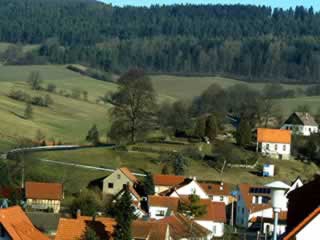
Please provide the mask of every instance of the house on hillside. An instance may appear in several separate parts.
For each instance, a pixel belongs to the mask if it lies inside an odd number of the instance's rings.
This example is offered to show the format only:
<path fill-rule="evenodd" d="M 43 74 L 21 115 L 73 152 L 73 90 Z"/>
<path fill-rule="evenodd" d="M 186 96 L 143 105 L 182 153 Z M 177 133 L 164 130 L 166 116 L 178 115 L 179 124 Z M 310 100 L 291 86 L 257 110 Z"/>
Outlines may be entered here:
<path fill-rule="evenodd" d="M 76 218 L 60 218 L 56 235 L 55 240 L 70 240 L 81 239 L 85 233 L 87 227 L 90 227 L 96 234 L 100 239 L 111 239 L 115 229 L 116 223 L 113 218 L 101 217 L 97 217 L 81 216 L 81 212 L 78 212 Z"/>
<path fill-rule="evenodd" d="M 24 211 L 19 206 L 10 207 L 5 209 L 0 209 L 0 239 L 9 240 L 25 240 L 29 239 L 44 240 L 49 240 L 49 238 L 42 233 L 35 227 L 33 225 L 30 220 L 26 215 Z"/>
<path fill-rule="evenodd" d="M 25 194 L 27 209 L 35 211 L 44 211 L 56 213 L 59 213 L 62 199 L 63 200 L 64 195 L 63 194 L 63 185 L 59 183 L 32 182 L 25 182 Z"/>
<path fill-rule="evenodd" d="M 290 159 L 291 153 L 291 130 L 273 129 L 258 128 L 257 131 L 257 143 L 256 148 L 257 152 L 261 152 L 264 155 L 271 156 L 269 157 L 280 159 Z"/>
<path fill-rule="evenodd" d="M 108 176 L 94 180 L 90 182 L 88 187 L 91 188 L 95 188 L 95 187 L 101 190 L 104 195 L 115 196 L 121 192 L 125 186 L 129 185 L 130 186 L 134 188 L 139 184 L 138 180 L 128 168 L 123 168 L 118 169 Z"/>
<path fill-rule="evenodd" d="M 184 181 L 186 177 L 182 176 L 168 175 L 157 174 L 153 175 L 153 181 L 155 188 L 155 193 L 156 195 L 169 189 L 184 182 Z"/>
<path fill-rule="evenodd" d="M 227 184 L 223 182 L 219 182 L 199 181 L 201 187 L 207 194 L 211 200 L 211 201 L 216 202 L 221 202 L 225 203 L 226 206 L 230 204 L 232 200 L 232 198 L 229 184 Z"/>
<path fill-rule="evenodd" d="M 281 128 L 282 129 L 290 130 L 294 134 L 305 136 L 310 136 L 311 134 L 318 133 L 318 125 L 317 123 L 311 114 L 303 112 L 294 112 L 285 122 Z"/>
<path fill-rule="evenodd" d="M 313 240 L 317 240 L 319 239 L 320 231 L 320 227 L 319 229 L 320 223 L 320 207 L 318 207 L 312 212 L 304 219 L 291 231 L 287 233 L 283 239 L 284 240 L 306 240 L 304 239 Z"/>
<path fill-rule="evenodd" d="M 238 194 L 237 195 L 236 221 L 236 225 L 241 227 L 254 229 L 258 230 L 263 229 L 263 232 L 271 234 L 273 232 L 273 228 L 274 216 L 272 206 L 271 190 L 269 187 L 265 186 L 258 185 L 240 184 L 237 190 Z M 287 185 L 288 190 L 282 197 L 282 206 L 281 211 L 279 215 L 279 224 L 278 233 L 279 235 L 284 233 L 286 229 L 288 208 L 287 209 L 288 197 L 287 199 L 289 193 L 302 186 L 300 184 L 301 179 L 298 179 L 292 183 L 291 186 Z"/>

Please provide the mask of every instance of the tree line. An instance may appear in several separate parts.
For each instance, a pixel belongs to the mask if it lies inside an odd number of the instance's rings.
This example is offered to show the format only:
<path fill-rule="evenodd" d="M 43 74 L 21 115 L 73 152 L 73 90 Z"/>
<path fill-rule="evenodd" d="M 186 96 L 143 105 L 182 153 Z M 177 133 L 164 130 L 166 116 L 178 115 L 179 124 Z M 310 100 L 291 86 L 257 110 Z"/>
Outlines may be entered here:
<path fill-rule="evenodd" d="M 47 61 L 55 63 L 82 63 L 109 71 L 123 72 L 130 67 L 138 67 L 150 72 L 185 74 L 208 74 L 231 75 L 247 81 L 294 82 L 312 83 L 320 81 L 320 13 L 310 8 L 298 7 L 286 10 L 262 6 L 224 5 L 184 5 L 140 7 L 115 7 L 100 2 L 79 0 L 74 1 L 14 0 L 2 0 L 0 4 L 0 40 L 15 43 L 34 43 L 41 44 L 40 48 L 25 56 L 17 59 L 19 63 L 34 62 L 43 63 Z"/>

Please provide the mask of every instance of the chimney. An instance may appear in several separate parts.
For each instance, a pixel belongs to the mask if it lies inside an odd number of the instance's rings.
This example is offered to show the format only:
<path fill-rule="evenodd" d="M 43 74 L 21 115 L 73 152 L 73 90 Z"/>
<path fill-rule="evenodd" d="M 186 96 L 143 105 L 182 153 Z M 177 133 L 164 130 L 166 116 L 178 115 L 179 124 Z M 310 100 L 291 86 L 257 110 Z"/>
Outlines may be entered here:
<path fill-rule="evenodd" d="M 76 219 L 80 218 L 81 216 L 81 210 L 79 208 L 76 213 Z"/>

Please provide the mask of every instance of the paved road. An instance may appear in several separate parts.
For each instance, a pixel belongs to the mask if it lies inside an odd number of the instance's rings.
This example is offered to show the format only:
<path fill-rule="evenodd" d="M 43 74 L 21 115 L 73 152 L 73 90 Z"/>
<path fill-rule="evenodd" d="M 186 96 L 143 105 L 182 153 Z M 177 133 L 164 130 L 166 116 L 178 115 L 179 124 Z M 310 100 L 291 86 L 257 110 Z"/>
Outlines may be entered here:
<path fill-rule="evenodd" d="M 70 166 L 82 168 L 86 169 L 95 170 L 110 172 L 114 172 L 115 170 L 116 169 L 109 168 L 99 167 L 87 165 L 78 164 L 66 162 L 52 160 L 44 159 L 39 159 L 39 161 L 49 163 L 61 165 L 66 166 Z M 143 177 L 147 176 L 145 174 L 137 173 L 133 173 L 134 175 Z"/>

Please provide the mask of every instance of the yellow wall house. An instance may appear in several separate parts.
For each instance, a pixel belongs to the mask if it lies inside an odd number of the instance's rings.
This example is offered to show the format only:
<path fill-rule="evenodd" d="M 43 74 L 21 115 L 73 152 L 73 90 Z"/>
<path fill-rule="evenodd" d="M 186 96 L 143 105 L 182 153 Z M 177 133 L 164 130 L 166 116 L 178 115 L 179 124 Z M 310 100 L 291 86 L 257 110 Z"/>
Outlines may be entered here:
<path fill-rule="evenodd" d="M 25 194 L 27 205 L 27 209 L 33 211 L 45 211 L 57 213 L 60 211 L 60 205 L 63 198 L 63 185 L 59 183 L 52 183 L 32 182 L 26 182 L 25 187 Z"/>
<path fill-rule="evenodd" d="M 109 176 L 104 179 L 103 182 L 103 188 L 102 190 L 104 194 L 111 195 L 116 195 L 121 191 L 123 190 L 124 186 L 128 185 L 134 188 L 137 183 L 138 185 L 138 179 L 126 168 L 119 168 Z"/>

